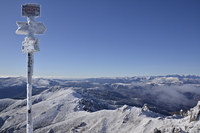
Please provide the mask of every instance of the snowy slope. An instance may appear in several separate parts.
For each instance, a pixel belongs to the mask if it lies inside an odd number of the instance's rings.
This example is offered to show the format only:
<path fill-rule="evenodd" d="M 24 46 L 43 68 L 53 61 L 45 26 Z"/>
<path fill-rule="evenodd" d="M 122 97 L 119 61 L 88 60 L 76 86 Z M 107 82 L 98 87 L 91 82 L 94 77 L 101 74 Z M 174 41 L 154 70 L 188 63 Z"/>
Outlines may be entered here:
<path fill-rule="evenodd" d="M 183 133 L 189 132 L 190 133 L 200 133 L 200 121 L 199 119 L 200 103 L 189 112 L 193 112 L 187 114 L 189 115 L 185 117 L 177 116 L 168 116 L 168 117 L 149 111 L 147 107 L 142 108 L 132 107 L 125 105 L 123 107 L 112 110 L 106 110 L 102 108 L 106 108 L 104 104 L 99 101 L 95 101 L 90 97 L 83 94 L 79 92 L 77 92 L 77 88 L 72 87 L 60 88 L 53 87 L 33 97 L 33 113 L 34 133 L 73 133 L 77 132 L 84 133 L 154 133 L 165 132 L 174 133 L 179 131 Z M 1 109 L 0 116 L 0 133 L 8 132 L 21 133 L 25 133 L 26 119 L 26 100 L 18 100 L 5 99 L 1 100 L 0 99 L 0 103 L 2 106 L 4 102 L 7 106 Z"/>

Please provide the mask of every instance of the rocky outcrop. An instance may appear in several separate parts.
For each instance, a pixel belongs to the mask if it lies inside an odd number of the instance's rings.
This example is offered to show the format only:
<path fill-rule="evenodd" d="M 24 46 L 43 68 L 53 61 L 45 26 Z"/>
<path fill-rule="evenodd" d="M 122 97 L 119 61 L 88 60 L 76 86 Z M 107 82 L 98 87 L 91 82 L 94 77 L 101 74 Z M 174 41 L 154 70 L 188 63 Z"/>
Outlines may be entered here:
<path fill-rule="evenodd" d="M 198 105 L 194 107 L 195 108 L 190 109 L 190 122 L 200 120 L 200 101 L 196 104 Z"/>
<path fill-rule="evenodd" d="M 180 110 L 180 115 L 184 117 L 185 117 L 189 116 L 190 118 L 190 122 L 195 121 L 196 121 L 200 120 L 200 101 L 198 101 L 197 105 L 193 108 L 192 108 L 186 112 L 182 110 Z"/>

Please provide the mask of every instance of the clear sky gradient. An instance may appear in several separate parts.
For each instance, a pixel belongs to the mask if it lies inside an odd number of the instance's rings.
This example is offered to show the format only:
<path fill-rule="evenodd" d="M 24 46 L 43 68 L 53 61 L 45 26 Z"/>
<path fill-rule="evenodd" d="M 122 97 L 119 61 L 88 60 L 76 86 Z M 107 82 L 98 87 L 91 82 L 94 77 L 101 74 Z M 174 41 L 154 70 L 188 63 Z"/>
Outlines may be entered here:
<path fill-rule="evenodd" d="M 36 3 L 42 5 L 42 16 L 36 19 L 37 22 L 44 22 L 47 28 L 47 30 L 44 35 L 36 35 L 40 40 L 40 51 L 34 54 L 35 63 L 34 64 L 34 76 L 71 77 L 111 77 L 134 76 L 142 76 L 176 74 L 193 74 L 200 75 L 200 0 L 58 0 L 0 0 L 0 76 L 26 76 L 26 62 L 27 54 L 21 53 L 21 43 L 27 35 L 18 35 L 14 33 L 17 29 L 16 21 L 27 21 L 27 17 L 21 17 L 21 5 L 28 3 Z"/>

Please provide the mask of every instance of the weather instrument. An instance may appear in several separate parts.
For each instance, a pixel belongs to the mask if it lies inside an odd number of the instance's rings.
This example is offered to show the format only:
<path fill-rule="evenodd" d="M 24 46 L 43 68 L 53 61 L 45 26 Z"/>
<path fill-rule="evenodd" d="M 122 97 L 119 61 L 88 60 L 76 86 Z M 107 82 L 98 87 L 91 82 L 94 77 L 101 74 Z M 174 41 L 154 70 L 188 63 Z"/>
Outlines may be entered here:
<path fill-rule="evenodd" d="M 27 3 L 29 4 L 22 5 L 22 17 L 27 17 L 27 21 L 29 22 L 16 22 L 18 29 L 16 30 L 16 34 L 27 35 L 22 43 L 22 52 L 28 54 L 27 61 L 27 123 L 26 132 L 29 133 L 33 133 L 32 111 L 32 82 L 33 70 L 34 56 L 34 52 L 38 52 L 40 51 L 39 46 L 39 39 L 33 36 L 36 35 L 43 35 L 46 30 L 46 28 L 44 24 L 40 22 L 39 23 L 35 22 L 35 18 L 40 17 L 41 12 L 41 6 L 37 4 Z"/>

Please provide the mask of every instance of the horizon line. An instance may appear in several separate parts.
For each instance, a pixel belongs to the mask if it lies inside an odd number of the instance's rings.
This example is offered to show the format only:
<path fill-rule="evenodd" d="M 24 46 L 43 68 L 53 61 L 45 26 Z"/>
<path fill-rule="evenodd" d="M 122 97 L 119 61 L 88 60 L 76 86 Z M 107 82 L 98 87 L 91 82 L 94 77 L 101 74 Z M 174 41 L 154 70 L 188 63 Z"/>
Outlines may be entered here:
<path fill-rule="evenodd" d="M 142 75 L 144 76 L 137 76 L 139 75 L 135 76 L 103 76 L 99 77 L 101 76 L 97 77 L 75 77 L 59 76 L 33 76 L 33 78 L 40 78 L 55 79 L 81 79 L 96 78 L 121 78 L 136 77 L 147 77 L 162 76 L 173 76 L 177 75 L 182 76 L 196 76 L 200 77 L 200 75 L 194 74 L 168 74 L 166 75 L 154 75 L 148 76 Z M 28 76 L 16 75 L 9 75 L 3 76 L 5 75 L 1 76 L 0 77 L 0 78 L 4 78 L 15 77 L 22 77 L 26 78 Z"/>

